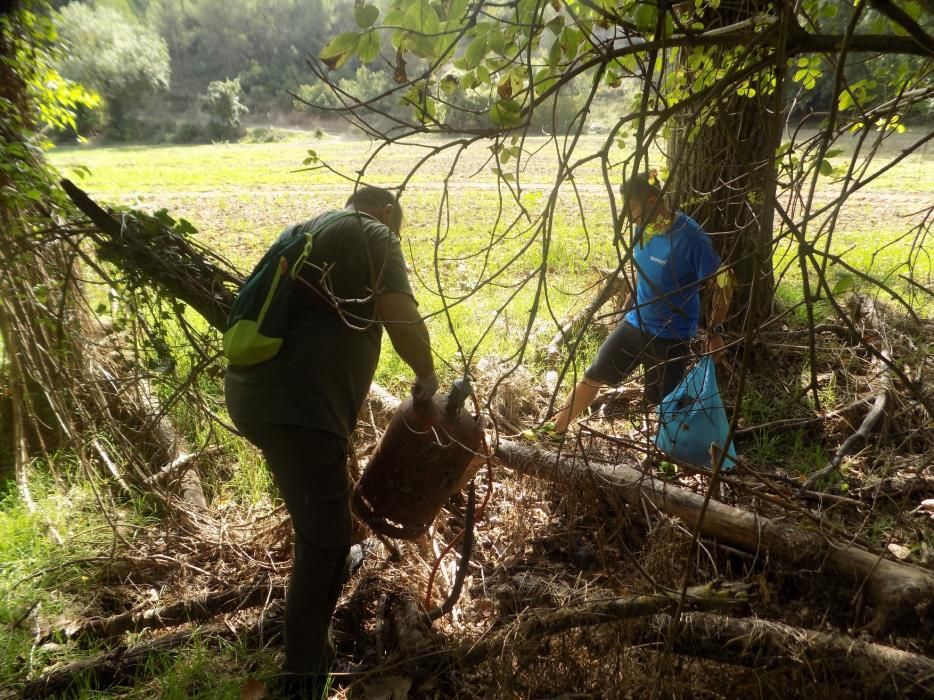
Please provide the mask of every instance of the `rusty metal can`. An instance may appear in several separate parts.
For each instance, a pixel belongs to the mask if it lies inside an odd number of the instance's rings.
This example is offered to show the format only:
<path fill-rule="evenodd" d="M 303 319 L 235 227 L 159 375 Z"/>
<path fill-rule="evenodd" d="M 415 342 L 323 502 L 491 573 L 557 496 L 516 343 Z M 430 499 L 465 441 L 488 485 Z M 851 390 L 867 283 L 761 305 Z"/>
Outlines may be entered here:
<path fill-rule="evenodd" d="M 458 380 L 447 396 L 438 396 L 426 401 L 417 401 L 410 397 L 403 402 L 394 414 L 353 491 L 352 502 L 354 513 L 377 533 L 400 539 L 413 539 L 426 531 L 446 501 L 463 487 L 464 474 L 475 458 L 481 455 L 483 431 L 482 421 L 465 411 L 463 405 L 472 390 L 467 380 Z"/>

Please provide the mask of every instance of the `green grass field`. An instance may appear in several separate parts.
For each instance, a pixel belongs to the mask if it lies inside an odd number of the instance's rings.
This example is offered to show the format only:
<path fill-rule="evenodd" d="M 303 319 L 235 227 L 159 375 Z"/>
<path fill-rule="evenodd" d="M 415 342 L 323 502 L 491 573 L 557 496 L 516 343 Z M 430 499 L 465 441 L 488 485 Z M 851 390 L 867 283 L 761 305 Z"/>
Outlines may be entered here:
<path fill-rule="evenodd" d="M 166 208 L 174 216 L 191 220 L 200 238 L 246 270 L 282 228 L 328 207 L 339 207 L 353 186 L 352 177 L 365 166 L 369 183 L 396 186 L 418 165 L 406 186 L 403 242 L 420 305 L 432 318 L 430 325 L 439 364 L 449 364 L 453 373 L 463 372 L 463 357 L 509 357 L 520 347 L 532 308 L 539 309 L 533 332 L 546 335 L 573 306 L 584 303 L 601 270 L 613 269 L 616 262 L 606 188 L 595 162 L 575 171 L 574 186 L 565 181 L 555 205 L 547 253 L 537 216 L 543 209 L 556 176 L 556 143 L 539 136 L 524 142 L 530 157 L 521 167 L 522 201 L 532 218 L 522 219 L 508 192 L 500 199 L 489 149 L 480 144 L 465 150 L 456 145 L 428 158 L 445 141 L 433 141 L 381 150 L 368 141 L 330 135 L 319 139 L 296 135 L 291 141 L 267 144 L 229 144 L 183 147 L 73 147 L 51 150 L 50 159 L 65 175 L 73 175 L 75 166 L 86 166 L 91 174 L 80 183 L 104 202 L 148 209 Z M 934 189 L 934 153 L 921 152 L 914 154 L 858 192 L 841 212 L 831 251 L 843 255 L 858 269 L 884 278 L 920 306 L 924 298 L 901 278 L 914 241 L 908 232 Z M 792 251 L 780 244 L 775 253 L 776 269 L 784 276 L 778 299 L 789 304 L 800 299 L 800 274 Z M 377 379 L 391 385 L 405 380 L 406 370 L 387 352 Z M 922 284 L 931 282 L 930 253 L 915 249 L 913 278 Z M 890 141 L 878 164 L 886 162 L 916 137 L 904 133 Z M 590 154 L 602 146 L 602 137 L 586 136 L 578 146 L 578 155 Z M 328 167 L 309 170 L 302 164 L 311 148 Z M 817 198 L 826 198 L 833 186 L 828 182 Z M 833 161 L 838 167 L 845 163 L 843 152 Z M 831 269 L 832 280 L 845 273 Z M 442 293 L 450 305 L 445 313 Z"/>

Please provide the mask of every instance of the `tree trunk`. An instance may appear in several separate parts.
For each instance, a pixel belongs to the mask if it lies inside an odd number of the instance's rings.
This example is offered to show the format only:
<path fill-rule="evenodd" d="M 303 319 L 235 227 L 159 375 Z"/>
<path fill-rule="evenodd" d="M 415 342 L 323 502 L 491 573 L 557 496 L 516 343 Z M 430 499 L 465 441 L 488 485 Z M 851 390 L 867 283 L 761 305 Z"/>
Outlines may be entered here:
<path fill-rule="evenodd" d="M 694 218 L 709 234 L 724 264 L 731 265 L 739 288 L 733 298 L 745 300 L 743 308 L 734 305 L 727 325 L 739 332 L 746 323 L 756 327 L 771 314 L 774 285 L 771 256 L 772 248 L 773 201 L 775 189 L 775 154 L 780 144 L 782 111 L 774 108 L 776 87 L 770 92 L 764 86 L 776 76 L 767 71 L 765 77 L 751 86 L 756 92 L 754 96 L 744 96 L 732 89 L 680 114 L 668 133 L 670 178 L 668 191 L 673 204 Z M 707 7 L 704 31 L 725 26 L 756 16 L 764 2 L 723 3 L 716 12 Z M 722 55 L 713 54 L 713 65 L 703 69 L 705 73 L 726 66 Z M 689 73 L 687 81 L 696 80 L 702 85 L 703 75 Z M 757 52 L 749 60 L 761 58 Z"/>
<path fill-rule="evenodd" d="M 607 465 L 593 462 L 587 463 L 502 440 L 494 453 L 508 466 L 523 473 L 561 483 L 596 483 L 616 489 L 628 503 L 635 505 L 645 499 L 662 512 L 679 518 L 689 527 L 729 545 L 751 552 L 765 552 L 799 569 L 821 569 L 828 566 L 833 573 L 855 583 L 865 591 L 875 608 L 875 618 L 866 626 L 882 634 L 897 625 L 909 628 L 934 622 L 934 574 L 921 568 L 896 562 L 854 546 L 832 542 L 823 533 L 774 520 L 711 500 L 704 509 L 704 497 L 689 490 L 660 481 L 626 464 Z"/>

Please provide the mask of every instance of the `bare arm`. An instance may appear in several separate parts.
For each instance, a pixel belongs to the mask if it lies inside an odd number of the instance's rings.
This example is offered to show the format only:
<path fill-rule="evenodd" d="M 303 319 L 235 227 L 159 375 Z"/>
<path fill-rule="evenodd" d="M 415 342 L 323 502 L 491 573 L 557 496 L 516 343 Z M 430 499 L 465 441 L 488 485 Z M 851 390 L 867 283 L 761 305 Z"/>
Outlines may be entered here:
<path fill-rule="evenodd" d="M 425 379 L 434 375 L 433 357 L 431 351 L 429 334 L 413 298 L 408 293 L 388 292 L 376 297 L 375 308 L 377 316 L 384 324 L 393 347 L 402 360 L 410 366 L 418 379 Z"/>
<path fill-rule="evenodd" d="M 708 315 L 707 351 L 713 353 L 716 359 L 724 346 L 719 334 L 719 328 L 726 318 L 730 306 L 735 285 L 735 279 L 731 269 L 722 266 L 709 282 L 710 292 L 710 307 Z"/>

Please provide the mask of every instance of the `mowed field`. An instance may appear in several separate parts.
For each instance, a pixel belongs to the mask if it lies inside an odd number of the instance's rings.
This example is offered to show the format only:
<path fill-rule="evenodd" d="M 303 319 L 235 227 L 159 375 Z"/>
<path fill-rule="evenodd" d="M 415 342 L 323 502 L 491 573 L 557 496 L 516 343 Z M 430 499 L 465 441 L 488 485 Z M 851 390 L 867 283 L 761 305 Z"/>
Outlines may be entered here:
<path fill-rule="evenodd" d="M 577 167 L 557 192 L 551 216 L 544 217 L 558 174 L 559 155 L 567 146 L 563 139 L 528 138 L 518 174 L 522 212 L 509 189 L 516 181 L 497 182 L 491 150 L 482 143 L 464 149 L 460 144 L 427 139 L 419 144 L 380 149 L 373 141 L 333 135 L 315 138 L 298 134 L 284 143 L 192 146 L 67 147 L 51 150 L 49 159 L 66 176 L 75 178 L 77 165 L 91 170 L 79 183 L 103 203 L 151 210 L 166 209 L 172 216 L 188 219 L 198 230 L 198 238 L 230 259 L 239 269 L 247 271 L 281 229 L 327 208 L 341 207 L 361 170 L 367 183 L 394 187 L 405 181 L 403 244 L 417 297 L 428 315 L 439 363 L 458 375 L 482 358 L 527 362 L 533 349 L 550 338 L 557 324 L 572 308 L 585 304 L 602 273 L 615 267 L 620 252 L 613 245 L 608 188 L 596 159 Z M 855 268 L 884 278 L 926 314 L 930 307 L 903 277 L 911 260 L 915 282 L 931 286 L 931 242 L 918 235 L 919 211 L 934 204 L 934 147 L 928 145 L 869 183 L 851 198 L 839 217 L 831 251 L 844 255 Z M 774 257 L 783 282 L 778 298 L 789 303 L 799 298 L 797 261 L 780 245 Z M 869 172 L 878 169 L 919 137 L 917 132 L 892 138 Z M 407 370 L 389 353 L 385 353 L 378 379 L 391 385 L 406 380 Z M 572 163 L 603 148 L 603 137 L 586 136 L 576 146 Z M 822 181 L 816 199 L 827 200 L 836 187 L 830 178 Z M 608 173 L 614 191 L 622 176 L 621 166 Z M 312 149 L 320 160 L 303 166 Z M 844 152 L 832 161 L 839 167 L 847 162 Z M 515 172 L 516 162 L 512 160 L 503 169 Z M 616 149 L 620 163 L 626 154 Z"/>

